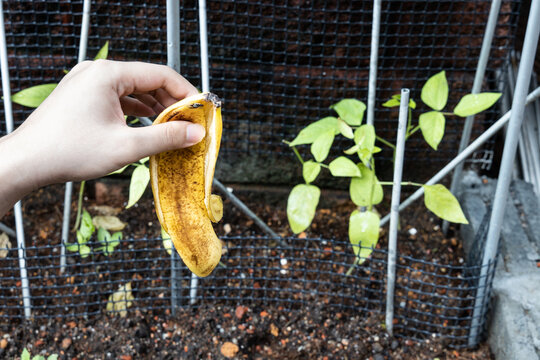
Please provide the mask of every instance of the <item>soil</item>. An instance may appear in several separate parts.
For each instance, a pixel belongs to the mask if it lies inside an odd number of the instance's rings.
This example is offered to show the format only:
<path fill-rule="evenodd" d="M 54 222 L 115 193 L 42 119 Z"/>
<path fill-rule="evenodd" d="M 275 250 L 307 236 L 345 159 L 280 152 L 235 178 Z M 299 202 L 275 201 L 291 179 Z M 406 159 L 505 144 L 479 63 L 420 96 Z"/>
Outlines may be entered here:
<path fill-rule="evenodd" d="M 125 318 L 89 311 L 86 317 L 61 317 L 63 308 L 53 308 L 45 318 L 22 324 L 15 319 L 1 325 L 0 358 L 18 358 L 25 346 L 34 354 L 60 354 L 60 359 L 274 359 L 458 359 L 494 359 L 486 343 L 470 350 L 454 349 L 438 338 L 425 337 L 422 341 L 410 340 L 406 331 L 399 337 L 390 337 L 384 329 L 384 311 L 361 311 L 333 304 L 338 298 L 319 294 L 313 299 L 301 295 L 295 306 L 252 298 L 242 301 L 214 301 L 192 308 L 179 309 L 171 316 L 169 306 L 159 307 L 159 298 L 151 304 L 158 310 L 131 310 Z M 443 236 L 437 220 L 421 206 L 416 205 L 403 214 L 399 253 L 415 258 L 456 267 L 463 263 L 464 253 L 452 227 L 448 238 Z M 125 179 L 89 182 L 86 189 L 84 206 L 94 215 L 98 206 L 104 205 L 121 210 L 118 216 L 127 223 L 123 238 L 140 239 L 158 237 L 160 232 L 149 190 L 133 209 L 122 210 L 126 204 L 128 183 Z M 23 200 L 28 253 L 47 258 L 47 247 L 59 241 L 61 229 L 63 186 L 55 185 L 37 191 Z M 281 236 L 291 236 L 285 215 L 287 189 L 266 188 L 231 185 L 236 195 Z M 346 239 L 348 215 L 354 208 L 347 199 L 347 192 L 325 191 L 311 229 L 297 238 Z M 221 235 L 249 237 L 262 235 L 261 229 L 225 199 L 225 217 L 216 227 L 216 232 Z M 52 305 L 59 289 L 52 285 L 43 296 L 49 297 Z M 397 311 L 396 329 L 406 327 Z M 13 215 L 9 213 L 2 221 L 13 226 Z M 369 286 L 376 290 L 385 285 L 374 280 Z M 359 290 L 352 287 L 343 290 L 343 297 Z M 242 248 L 241 244 L 236 248 L 229 246 L 229 262 L 233 253 Z M 415 265 L 404 265 L 401 269 L 397 272 L 414 270 Z M 378 248 L 385 248 L 386 237 L 383 232 Z M 372 264 L 372 280 L 380 268 Z M 379 208 L 380 213 L 387 213 L 387 204 Z M 227 275 L 227 268 L 216 270 Z M 396 297 L 404 290 L 398 286 Z M 152 247 L 150 241 L 140 246 Z M 412 297 L 418 295 L 411 286 Z M 385 254 L 374 253 L 374 259 Z M 335 281 L 329 271 L 329 282 Z M 440 278 L 433 275 L 431 282 Z M 3 265 L 0 272 L 7 271 Z M 347 270 L 342 267 L 337 273 Z M 76 203 L 74 195 L 73 210 Z"/>

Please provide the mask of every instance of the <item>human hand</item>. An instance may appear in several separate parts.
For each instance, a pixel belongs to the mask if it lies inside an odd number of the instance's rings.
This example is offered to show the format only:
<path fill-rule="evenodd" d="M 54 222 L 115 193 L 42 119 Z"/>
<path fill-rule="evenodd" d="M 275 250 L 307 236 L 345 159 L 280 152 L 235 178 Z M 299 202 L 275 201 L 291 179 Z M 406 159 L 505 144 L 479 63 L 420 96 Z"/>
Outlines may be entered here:
<path fill-rule="evenodd" d="M 13 179 L 12 189 L 3 189 L 11 184 L 0 185 L 0 209 L 10 195 L 17 194 L 19 198 L 36 188 L 53 183 L 94 178 L 102 176 L 144 157 L 165 151 L 190 146 L 200 141 L 204 136 L 203 126 L 178 121 L 142 128 L 132 128 L 126 125 L 124 115 L 150 116 L 160 112 L 166 107 L 185 97 L 196 94 L 198 90 L 173 70 L 165 66 L 136 62 L 119 62 L 104 60 L 81 62 L 67 74 L 52 93 L 28 118 L 16 131 L 0 139 L 0 176 Z"/>

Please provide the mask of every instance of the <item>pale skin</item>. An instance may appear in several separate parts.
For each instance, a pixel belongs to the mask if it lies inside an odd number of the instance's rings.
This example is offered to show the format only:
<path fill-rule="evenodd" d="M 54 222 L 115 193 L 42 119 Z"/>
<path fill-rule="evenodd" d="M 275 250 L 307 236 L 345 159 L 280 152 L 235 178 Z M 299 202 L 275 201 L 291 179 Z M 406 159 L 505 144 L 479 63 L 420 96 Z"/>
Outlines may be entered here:
<path fill-rule="evenodd" d="M 127 126 L 124 115 L 151 116 L 159 113 L 167 107 L 184 98 L 198 93 L 197 89 L 175 71 L 165 66 L 138 62 L 120 62 L 105 60 L 81 62 L 65 76 L 50 96 L 12 133 L 0 138 L 0 218 L 19 200 L 34 190 L 50 184 L 98 178 L 139 159 L 165 151 L 190 146 L 202 140 L 205 134 L 203 126 L 181 121 L 175 121 L 148 127 L 134 128 Z"/>

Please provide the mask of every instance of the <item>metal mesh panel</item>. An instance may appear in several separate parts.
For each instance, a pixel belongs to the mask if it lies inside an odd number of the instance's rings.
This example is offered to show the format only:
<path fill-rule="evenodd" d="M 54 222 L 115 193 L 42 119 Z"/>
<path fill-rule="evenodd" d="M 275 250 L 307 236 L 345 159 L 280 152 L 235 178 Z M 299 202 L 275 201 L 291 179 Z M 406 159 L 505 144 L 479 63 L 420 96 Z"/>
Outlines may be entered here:
<path fill-rule="evenodd" d="M 179 289 L 179 306 L 193 308 L 210 304 L 232 305 L 239 304 L 281 306 L 292 311 L 320 304 L 337 309 L 357 313 L 384 313 L 387 251 L 377 250 L 349 276 L 345 274 L 355 259 L 350 243 L 335 240 L 287 238 L 287 247 L 280 246 L 271 239 L 262 237 L 221 237 L 227 245 L 220 265 L 210 277 L 200 279 L 195 298 L 190 295 L 191 273 L 184 267 L 176 281 Z M 32 314 L 35 319 L 46 319 L 52 317 L 67 318 L 105 314 L 111 294 L 127 283 L 131 283 L 132 305 L 126 311 L 144 310 L 162 314 L 171 307 L 170 255 L 162 248 L 162 239 L 127 239 L 109 256 L 96 252 L 83 259 L 76 253 L 68 254 L 68 266 L 62 275 L 59 271 L 59 246 L 46 244 L 26 248 L 32 299 Z M 466 346 L 471 324 L 474 299 L 480 268 L 474 265 L 450 266 L 402 256 L 398 258 L 395 307 L 396 311 L 396 335 L 409 338 L 443 337 L 454 346 Z M 20 298 L 20 285 L 17 264 L 17 248 L 11 248 L 6 258 L 0 258 L 0 324 L 4 326 L 24 318 Z M 488 287 L 495 269 L 490 265 Z M 127 300 L 121 297 L 116 299 L 116 304 Z M 436 281 L 437 277 L 444 278 L 444 282 Z"/>

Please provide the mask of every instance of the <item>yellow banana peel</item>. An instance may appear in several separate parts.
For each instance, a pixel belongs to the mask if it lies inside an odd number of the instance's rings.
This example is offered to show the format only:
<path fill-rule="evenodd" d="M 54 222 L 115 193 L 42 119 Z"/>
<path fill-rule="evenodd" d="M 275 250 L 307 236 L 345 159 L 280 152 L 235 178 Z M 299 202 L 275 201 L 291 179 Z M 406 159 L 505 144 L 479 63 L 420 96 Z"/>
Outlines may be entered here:
<path fill-rule="evenodd" d="M 211 222 L 217 222 L 222 218 L 223 206 L 220 196 L 211 194 L 212 184 L 216 161 L 218 156 L 222 132 L 221 103 L 218 97 L 211 93 L 203 93 L 186 98 L 167 108 L 158 116 L 152 125 L 181 120 L 201 124 L 206 130 L 205 138 L 199 143 L 187 148 L 164 152 L 150 157 L 150 166 L 151 184 L 158 218 L 163 228 L 170 236 L 175 248 L 188 268 L 196 275 L 202 277 L 209 275 L 219 262 L 222 254 L 222 244 L 216 235 Z"/>

